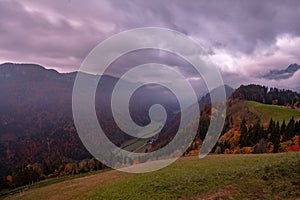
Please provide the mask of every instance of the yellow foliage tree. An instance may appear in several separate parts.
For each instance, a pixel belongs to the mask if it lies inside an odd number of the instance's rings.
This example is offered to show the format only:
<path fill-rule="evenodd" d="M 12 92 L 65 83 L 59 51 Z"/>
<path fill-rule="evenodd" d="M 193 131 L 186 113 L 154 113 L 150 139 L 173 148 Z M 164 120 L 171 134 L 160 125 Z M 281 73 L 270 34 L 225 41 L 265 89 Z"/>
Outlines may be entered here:
<path fill-rule="evenodd" d="M 300 145 L 300 135 L 297 135 L 293 137 L 292 140 L 294 143 L 294 144 L 298 145 L 296 144 Z"/>
<path fill-rule="evenodd" d="M 253 147 L 243 147 L 240 151 L 241 153 L 246 154 L 252 154 L 254 150 Z"/>

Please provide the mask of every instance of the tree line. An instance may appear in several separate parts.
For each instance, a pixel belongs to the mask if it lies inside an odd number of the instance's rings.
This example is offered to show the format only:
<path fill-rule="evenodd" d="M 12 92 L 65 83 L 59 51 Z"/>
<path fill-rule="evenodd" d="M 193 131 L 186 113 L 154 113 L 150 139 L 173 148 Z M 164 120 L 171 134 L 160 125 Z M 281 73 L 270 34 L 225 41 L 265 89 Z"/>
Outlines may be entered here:
<path fill-rule="evenodd" d="M 247 122 L 244 118 L 241 122 L 238 130 L 229 131 L 221 137 L 215 149 L 216 154 L 217 153 L 274 153 L 287 151 L 289 146 L 295 145 L 299 145 L 300 133 L 300 122 L 296 120 L 292 117 L 287 124 L 284 119 L 282 124 L 271 119 L 268 124 L 269 125 L 263 124 L 263 125 L 258 121 L 254 124 L 247 124 Z"/>
<path fill-rule="evenodd" d="M 66 176 L 78 174 L 95 171 L 104 169 L 106 166 L 94 158 L 90 159 L 86 159 L 79 162 L 58 160 L 42 164 L 38 163 L 30 164 L 22 167 L 18 167 L 13 173 L 5 176 L 0 177 L 0 190 L 11 189 L 26 185 L 32 184 L 46 179 L 62 176 Z"/>
<path fill-rule="evenodd" d="M 237 100 L 245 100 L 254 101 L 266 104 L 274 104 L 286 106 L 299 107 L 300 98 L 300 94 L 296 92 L 290 90 L 274 88 L 269 88 L 265 86 L 264 86 L 252 84 L 248 85 L 241 85 L 231 96 L 232 99 Z"/>

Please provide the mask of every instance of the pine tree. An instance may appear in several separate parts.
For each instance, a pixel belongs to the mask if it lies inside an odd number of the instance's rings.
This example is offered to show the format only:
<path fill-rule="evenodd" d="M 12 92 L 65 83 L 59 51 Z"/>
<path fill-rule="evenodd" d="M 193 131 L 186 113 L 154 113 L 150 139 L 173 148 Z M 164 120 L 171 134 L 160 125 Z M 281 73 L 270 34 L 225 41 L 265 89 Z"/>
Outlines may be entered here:
<path fill-rule="evenodd" d="M 254 137 L 253 127 L 251 124 L 250 126 L 247 133 L 247 146 L 253 146 L 254 145 L 253 141 Z"/>
<path fill-rule="evenodd" d="M 277 123 L 273 128 L 272 132 L 271 133 L 270 141 L 273 143 L 274 147 L 273 153 L 277 153 L 280 145 L 280 129 L 279 122 L 277 122 Z"/>
<path fill-rule="evenodd" d="M 273 131 L 275 127 L 275 123 L 272 119 L 271 117 L 268 128 L 268 133 L 272 134 Z"/>
<path fill-rule="evenodd" d="M 300 135 L 300 121 L 298 121 L 295 123 L 294 130 L 294 134 L 292 135 L 296 136 L 297 134 Z"/>
<path fill-rule="evenodd" d="M 294 117 L 292 117 L 287 126 L 286 131 L 285 137 L 286 141 L 289 140 L 290 140 L 294 137 L 295 129 L 295 122 Z"/>
<path fill-rule="evenodd" d="M 259 141 L 262 137 L 261 129 L 260 129 L 261 127 L 259 122 L 258 122 L 254 125 L 253 130 L 253 144 L 255 144 L 259 142 Z"/>
<path fill-rule="evenodd" d="M 286 125 L 285 120 L 283 120 L 280 131 L 280 135 L 284 136 L 283 137 L 283 142 L 287 140 L 286 137 Z"/>
<path fill-rule="evenodd" d="M 247 123 L 245 119 L 243 119 L 240 125 L 240 130 L 241 136 L 240 134 L 240 139 L 239 144 L 240 142 L 240 147 L 244 147 L 247 146 L 247 139 L 248 135 L 247 131 L 247 127 L 246 125 Z"/>

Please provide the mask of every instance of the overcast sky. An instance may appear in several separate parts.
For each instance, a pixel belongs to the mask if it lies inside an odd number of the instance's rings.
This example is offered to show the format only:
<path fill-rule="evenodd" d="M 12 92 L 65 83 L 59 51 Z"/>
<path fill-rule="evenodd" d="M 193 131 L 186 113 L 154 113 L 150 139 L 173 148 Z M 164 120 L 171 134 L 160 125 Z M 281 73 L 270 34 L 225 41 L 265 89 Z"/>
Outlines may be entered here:
<path fill-rule="evenodd" d="M 128 29 L 150 26 L 169 28 L 186 34 L 194 39 L 205 48 L 220 69 L 225 82 L 233 87 L 237 87 L 241 84 L 256 83 L 272 86 L 283 87 L 299 90 L 300 70 L 288 79 L 276 80 L 267 80 L 261 77 L 273 70 L 285 69 L 289 64 L 296 63 L 300 64 L 300 1 L 272 1 L 250 0 L 240 1 L 205 1 L 191 0 L 187 1 L 177 0 L 168 1 L 148 0 L 113 1 L 99 0 L 95 1 L 69 0 L 39 0 L 35 1 L 27 0 L 0 0 L 0 63 L 7 62 L 38 63 L 48 68 L 53 68 L 61 72 L 65 72 L 78 70 L 81 63 L 91 50 L 102 41 L 112 35 Z M 143 54 L 146 61 L 150 60 L 161 53 L 149 52 Z M 167 64 L 175 62 L 170 55 L 162 56 Z M 185 69 L 180 60 L 174 65 Z M 192 75 L 190 73 L 190 80 L 195 80 Z"/>

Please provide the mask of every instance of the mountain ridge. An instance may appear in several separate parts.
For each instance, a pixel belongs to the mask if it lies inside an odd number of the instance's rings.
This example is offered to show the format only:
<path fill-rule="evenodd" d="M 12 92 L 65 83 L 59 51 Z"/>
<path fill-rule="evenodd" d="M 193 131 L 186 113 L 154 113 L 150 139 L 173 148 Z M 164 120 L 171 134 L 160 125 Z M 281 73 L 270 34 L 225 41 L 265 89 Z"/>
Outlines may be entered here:
<path fill-rule="evenodd" d="M 272 70 L 267 74 L 263 76 L 262 77 L 269 80 L 278 80 L 287 79 L 291 77 L 300 69 L 300 65 L 299 65 L 295 63 L 294 64 L 290 64 L 287 68 L 280 70 Z"/>
<path fill-rule="evenodd" d="M 79 160 L 91 157 L 81 142 L 74 126 L 72 115 L 72 93 L 74 82 L 77 72 L 61 74 L 54 70 L 49 70 L 39 65 L 27 64 L 22 68 L 23 64 L 17 64 L 7 63 L 0 65 L 0 155 L 0 162 L 5 164 L 0 165 L 0 174 L 5 174 L 12 171 L 17 167 L 21 167 L 25 164 L 38 162 L 43 163 L 49 163 L 58 160 Z M 130 137 L 122 132 L 114 122 L 112 114 L 108 109 L 110 108 L 110 95 L 112 90 L 118 79 L 112 76 L 104 75 L 100 80 L 101 88 L 97 88 L 95 105 L 99 122 L 102 128 L 106 131 L 108 136 L 115 144 L 120 145 Z M 137 91 L 136 95 L 130 101 L 132 117 L 136 123 L 142 125 L 149 123 L 148 110 L 149 106 L 157 103 L 165 106 L 169 120 L 172 118 L 178 110 L 178 105 L 174 96 L 155 97 L 155 92 L 164 92 L 165 90 L 155 87 Z M 140 99 L 144 93 L 147 94 L 147 98 Z M 100 75 L 95 75 L 85 74 L 94 78 Z"/>
<path fill-rule="evenodd" d="M 0 90 L 1 94 L 0 101 L 0 162 L 5 164 L 0 166 L 0 174 L 4 174 L 11 173 L 17 167 L 22 167 L 26 164 L 41 163 L 45 163 L 54 169 L 54 163 L 58 160 L 66 162 L 79 160 L 92 157 L 82 144 L 78 136 L 73 122 L 71 105 L 72 97 L 72 90 L 76 72 L 66 73 L 62 75 L 58 72 L 54 70 L 48 70 L 42 67 L 40 72 L 44 74 L 42 79 L 36 75 L 28 76 L 28 72 L 25 73 L 17 67 L 16 74 L 11 73 L 7 76 L 10 63 L 6 64 L 4 68 L 0 67 Z M 178 121 L 173 119 L 180 118 L 177 107 L 172 104 L 167 104 L 166 100 L 151 98 L 152 91 L 147 90 L 147 100 L 145 105 L 144 100 L 140 101 L 138 99 L 132 102 L 134 106 L 132 118 L 137 124 L 144 125 L 149 123 L 148 109 L 150 105 L 157 103 L 163 104 L 171 118 L 166 125 L 165 133 L 176 132 Z M 107 115 L 107 108 L 109 104 L 105 103 L 102 106 L 96 103 L 96 109 L 99 113 L 98 119 L 104 119 L 99 121 L 104 130 L 108 131 L 108 138 L 118 145 L 130 138 L 119 130 L 113 120 L 113 116 Z M 268 92 L 267 87 L 249 85 L 251 86 L 242 86 L 238 89 L 234 90 L 228 86 L 224 86 L 227 97 L 232 98 L 237 101 L 248 98 L 247 93 L 253 99 L 262 102 Z M 201 118 L 205 120 L 200 122 L 200 126 L 206 126 L 210 110 L 209 106 L 205 106 L 210 102 L 209 94 L 203 96 L 199 103 L 200 107 L 204 108 Z M 115 77 L 111 77 L 109 83 L 104 90 L 109 93 L 117 80 Z M 205 136 L 205 129 L 199 130 L 198 137 L 203 139 Z M 272 89 L 272 98 L 275 98 L 277 93 L 281 94 L 279 90 Z M 102 98 L 97 92 L 96 97 L 96 101 Z M 105 100 L 104 102 L 108 101 L 109 97 L 102 96 Z M 33 65 L 32 69 L 36 69 L 40 65 Z M 142 97 L 144 93 L 140 93 L 136 97 Z M 218 92 L 217 88 L 210 92 Z M 295 92 L 288 92 L 288 94 L 295 94 Z M 166 142 L 168 138 L 162 138 Z M 18 64 L 13 64 L 13 66 L 18 66 Z M 254 88 L 254 92 L 250 92 Z"/>

